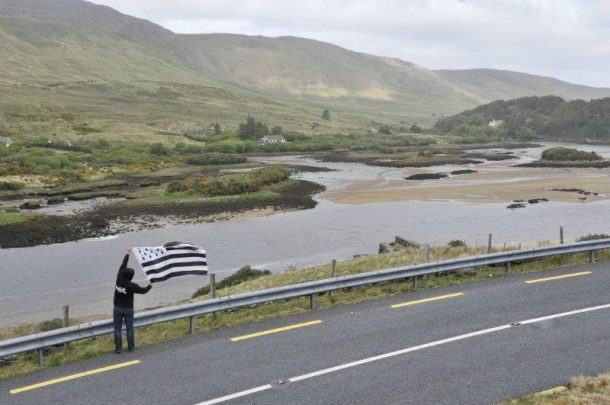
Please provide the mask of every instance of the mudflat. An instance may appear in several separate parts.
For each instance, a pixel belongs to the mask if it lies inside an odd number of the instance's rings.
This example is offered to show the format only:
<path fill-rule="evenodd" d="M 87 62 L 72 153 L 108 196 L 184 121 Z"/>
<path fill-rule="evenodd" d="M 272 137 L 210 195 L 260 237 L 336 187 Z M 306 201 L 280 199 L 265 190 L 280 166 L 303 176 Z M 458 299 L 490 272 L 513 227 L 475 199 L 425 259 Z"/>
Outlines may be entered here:
<path fill-rule="evenodd" d="M 526 168 L 515 168 L 510 166 L 510 162 L 495 162 L 474 167 L 479 172 L 446 177 L 441 179 L 414 181 L 380 178 L 375 180 L 355 181 L 344 189 L 327 191 L 320 197 L 341 204 L 355 204 L 420 200 L 455 200 L 467 202 L 494 203 L 508 203 L 514 200 L 524 200 L 542 198 L 554 201 L 569 202 L 592 202 L 610 199 L 610 169 Z M 427 173 L 426 169 L 402 169 L 406 177 L 415 173 Z M 436 172 L 439 170 L 432 168 L 427 172 Z M 578 192 L 579 189 L 587 193 Z"/>

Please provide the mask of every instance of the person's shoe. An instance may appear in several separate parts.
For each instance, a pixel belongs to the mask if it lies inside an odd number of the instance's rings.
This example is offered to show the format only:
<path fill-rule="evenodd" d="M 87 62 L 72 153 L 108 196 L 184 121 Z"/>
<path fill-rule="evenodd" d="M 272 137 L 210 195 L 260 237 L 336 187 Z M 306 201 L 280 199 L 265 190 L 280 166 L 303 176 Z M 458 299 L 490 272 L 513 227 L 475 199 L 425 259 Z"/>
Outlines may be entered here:
<path fill-rule="evenodd" d="M 128 349 L 129 352 L 132 352 L 136 349 L 133 347 L 129 348 Z"/>
<path fill-rule="evenodd" d="M 117 354 L 121 354 L 122 352 L 122 350 L 115 350 L 116 355 Z"/>

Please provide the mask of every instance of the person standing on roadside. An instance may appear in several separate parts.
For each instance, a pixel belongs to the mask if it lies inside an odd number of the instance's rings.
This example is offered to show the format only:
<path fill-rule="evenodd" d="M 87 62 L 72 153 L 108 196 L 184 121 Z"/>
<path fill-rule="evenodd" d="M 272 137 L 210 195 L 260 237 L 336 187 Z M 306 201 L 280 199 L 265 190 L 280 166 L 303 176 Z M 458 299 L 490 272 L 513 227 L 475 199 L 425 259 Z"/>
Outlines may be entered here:
<path fill-rule="evenodd" d="M 132 282 L 134 275 L 134 269 L 126 266 L 132 249 L 130 246 L 119 269 L 117 276 L 114 294 L 114 306 L 113 313 L 114 329 L 115 353 L 122 353 L 122 331 L 123 318 L 125 323 L 128 345 L 128 350 L 132 352 L 135 348 L 134 329 L 134 314 L 133 299 L 134 293 L 141 294 L 145 294 L 152 289 L 152 284 L 142 287 Z"/>

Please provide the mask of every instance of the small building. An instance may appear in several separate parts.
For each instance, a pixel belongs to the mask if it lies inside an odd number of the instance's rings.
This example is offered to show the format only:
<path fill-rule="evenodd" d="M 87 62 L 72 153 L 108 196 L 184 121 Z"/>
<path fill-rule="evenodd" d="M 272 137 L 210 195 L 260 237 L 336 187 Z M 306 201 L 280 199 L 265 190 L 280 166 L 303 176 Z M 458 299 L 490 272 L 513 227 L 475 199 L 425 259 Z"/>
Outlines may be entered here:
<path fill-rule="evenodd" d="M 0 137 L 0 145 L 3 145 L 8 148 L 9 147 L 10 147 L 13 142 L 11 138 L 7 137 Z"/>
<path fill-rule="evenodd" d="M 258 139 L 258 143 L 262 145 L 270 143 L 285 143 L 286 141 L 284 137 L 280 135 L 266 135 Z"/>
<path fill-rule="evenodd" d="M 505 121 L 501 120 L 492 119 L 488 124 L 489 127 L 494 128 L 498 127 L 504 124 L 504 122 Z"/>

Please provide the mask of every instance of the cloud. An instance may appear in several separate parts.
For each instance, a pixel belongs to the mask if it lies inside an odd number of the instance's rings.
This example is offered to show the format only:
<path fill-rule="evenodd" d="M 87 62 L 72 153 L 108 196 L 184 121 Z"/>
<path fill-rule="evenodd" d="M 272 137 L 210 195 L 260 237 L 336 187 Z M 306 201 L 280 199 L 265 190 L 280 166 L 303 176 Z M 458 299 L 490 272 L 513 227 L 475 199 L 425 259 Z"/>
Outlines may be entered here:
<path fill-rule="evenodd" d="M 221 1 L 161 0 L 93 0 L 99 4 L 105 4 L 127 14 L 148 19 L 178 33 L 198 33 L 229 32 L 253 35 L 279 36 L 290 35 L 310 38 L 333 43 L 357 51 L 403 59 L 430 68 L 464 68 L 483 67 L 507 69 L 551 76 L 577 83 L 610 87 L 610 78 L 605 67 L 610 63 L 610 2 L 602 0 L 313 0 L 225 0 Z"/>

